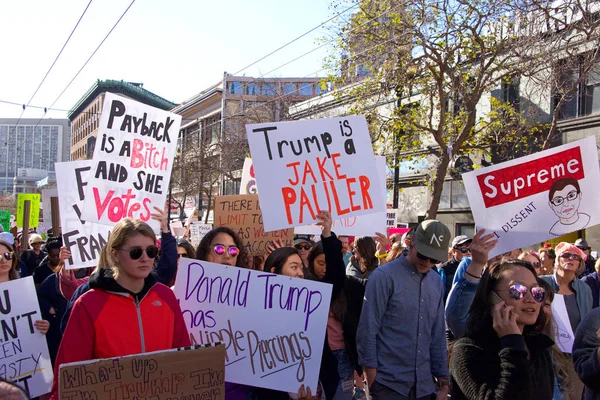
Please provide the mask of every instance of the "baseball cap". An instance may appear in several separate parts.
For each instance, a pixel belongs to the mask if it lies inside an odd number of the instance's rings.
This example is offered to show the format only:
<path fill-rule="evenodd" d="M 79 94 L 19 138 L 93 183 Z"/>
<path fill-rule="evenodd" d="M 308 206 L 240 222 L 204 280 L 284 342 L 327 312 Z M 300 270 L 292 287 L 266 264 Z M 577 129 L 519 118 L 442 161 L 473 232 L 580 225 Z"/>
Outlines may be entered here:
<path fill-rule="evenodd" d="M 579 248 L 585 249 L 589 249 L 590 247 L 585 239 L 580 238 L 575 241 L 574 245 Z"/>
<path fill-rule="evenodd" d="M 44 241 L 40 235 L 35 234 L 31 234 L 29 238 L 29 243 L 30 245 L 38 243 L 44 243 Z"/>
<path fill-rule="evenodd" d="M 5 242 L 11 245 L 14 245 L 14 237 L 12 233 L 8 232 L 1 232 L 0 235 L 0 241 L 1 241 Z"/>
<path fill-rule="evenodd" d="M 453 248 L 460 245 L 461 245 L 473 240 L 471 238 L 465 235 L 459 235 L 454 238 L 452 242 L 452 246 Z"/>
<path fill-rule="evenodd" d="M 294 235 L 294 246 L 303 243 L 309 243 L 312 247 L 314 244 L 314 243 L 311 239 L 310 235 L 297 234 L 299 235 Z"/>
<path fill-rule="evenodd" d="M 417 252 L 430 258 L 439 261 L 445 261 L 448 257 L 448 246 L 449 248 L 451 234 L 449 228 L 438 220 L 424 220 L 417 228 L 415 232 L 413 241 Z"/>

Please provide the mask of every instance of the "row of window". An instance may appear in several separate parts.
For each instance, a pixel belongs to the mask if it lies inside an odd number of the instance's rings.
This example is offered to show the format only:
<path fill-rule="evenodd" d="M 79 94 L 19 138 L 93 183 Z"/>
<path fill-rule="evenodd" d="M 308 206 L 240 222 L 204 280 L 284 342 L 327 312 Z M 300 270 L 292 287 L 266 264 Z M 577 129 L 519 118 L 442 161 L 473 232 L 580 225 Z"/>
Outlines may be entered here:
<path fill-rule="evenodd" d="M 259 96 L 259 95 L 266 96 L 276 96 L 277 88 L 274 83 L 266 83 L 260 84 L 253 83 L 243 84 L 239 82 L 230 82 L 228 86 L 228 94 Z M 282 88 L 282 94 L 286 96 L 308 96 L 319 95 L 321 92 L 320 84 L 302 83 L 298 84 L 294 83 L 285 83 Z"/>
<path fill-rule="evenodd" d="M 94 103 L 90 104 L 75 120 L 72 125 L 72 146 L 76 144 L 98 128 L 99 122 L 100 102 L 100 98 L 97 98 Z"/>

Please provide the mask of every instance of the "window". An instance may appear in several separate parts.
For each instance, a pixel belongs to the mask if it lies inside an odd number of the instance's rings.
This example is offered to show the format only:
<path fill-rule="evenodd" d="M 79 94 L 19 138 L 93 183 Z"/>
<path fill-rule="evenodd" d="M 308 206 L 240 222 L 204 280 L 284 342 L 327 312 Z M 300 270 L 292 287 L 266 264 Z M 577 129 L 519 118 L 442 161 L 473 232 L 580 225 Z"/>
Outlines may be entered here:
<path fill-rule="evenodd" d="M 564 103 L 560 106 L 559 119 L 565 119 L 588 115 L 600 112 L 600 63 L 596 64 L 588 74 L 586 79 L 582 82 L 578 84 L 577 82 L 583 68 L 583 59 L 581 59 L 578 65 L 572 66 L 566 66 L 566 62 L 558 63 L 558 68 L 564 69 L 558 78 L 558 87 L 561 89 L 555 93 L 553 99 L 554 107 L 557 107 L 563 96 L 565 96 Z"/>
<path fill-rule="evenodd" d="M 520 92 L 520 77 L 511 77 L 507 76 L 503 78 L 502 85 L 502 100 L 506 103 L 511 104 L 515 109 L 519 110 Z"/>
<path fill-rule="evenodd" d="M 285 96 L 297 94 L 296 93 L 297 90 L 295 84 L 287 83 L 289 84 L 285 84 L 283 88 L 283 95 Z"/>
<path fill-rule="evenodd" d="M 247 85 L 246 88 L 245 94 L 248 95 L 256 96 L 259 95 L 259 88 L 256 84 L 252 83 L 251 83 Z"/>
<path fill-rule="evenodd" d="M 239 194 L 241 180 L 237 179 L 235 180 L 224 180 L 223 185 L 223 195 L 235 195 Z"/>
<path fill-rule="evenodd" d="M 232 94 L 236 94 L 240 95 L 243 94 L 243 88 L 241 83 L 237 82 L 231 82 L 229 86 L 229 93 Z"/>
<path fill-rule="evenodd" d="M 300 85 L 299 94 L 302 96 L 312 96 L 312 85 L 307 83 L 304 83 Z"/>
<path fill-rule="evenodd" d="M 452 180 L 454 181 L 445 181 L 444 184 L 440 200 L 439 207 L 441 209 L 464 209 L 469 208 L 469 204 L 465 188 L 463 184 L 459 181 Z"/>
<path fill-rule="evenodd" d="M 464 223 L 456 223 L 455 228 L 455 236 L 465 235 L 471 238 L 474 236 L 475 232 L 475 226 L 474 224 Z"/>
<path fill-rule="evenodd" d="M 265 96 L 274 96 L 275 94 L 275 85 L 270 83 L 266 83 L 268 84 L 263 84 L 262 89 L 262 95 Z"/>

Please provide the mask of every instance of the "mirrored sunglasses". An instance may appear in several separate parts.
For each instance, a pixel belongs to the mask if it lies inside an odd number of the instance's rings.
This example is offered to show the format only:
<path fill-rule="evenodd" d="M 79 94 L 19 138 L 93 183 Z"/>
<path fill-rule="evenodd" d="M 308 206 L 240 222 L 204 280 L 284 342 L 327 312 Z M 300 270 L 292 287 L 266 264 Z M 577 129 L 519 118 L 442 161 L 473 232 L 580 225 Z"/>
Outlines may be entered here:
<path fill-rule="evenodd" d="M 0 255 L 0 262 L 4 260 L 12 260 L 14 257 L 14 252 L 6 252 L 1 254 Z"/>
<path fill-rule="evenodd" d="M 236 257 L 239 255 L 239 251 L 238 247 L 234 246 L 226 246 L 218 244 L 213 246 L 213 250 L 216 255 L 220 256 L 224 255 L 226 251 L 227 251 L 230 257 Z"/>
<path fill-rule="evenodd" d="M 144 250 L 149 258 L 154 258 L 158 255 L 159 249 L 155 246 L 151 245 L 153 246 L 149 246 L 145 249 L 143 249 L 139 246 L 134 246 L 128 249 L 119 249 L 120 251 L 124 251 L 129 253 L 129 255 L 132 260 L 136 260 L 142 257 Z"/>
<path fill-rule="evenodd" d="M 471 248 L 470 247 L 468 248 L 461 248 L 459 249 L 462 254 L 465 254 L 471 252 Z"/>
<path fill-rule="evenodd" d="M 537 286 L 533 287 L 530 289 L 523 285 L 519 284 L 511 285 L 508 290 L 496 290 L 496 292 L 508 292 L 510 297 L 515 300 L 520 300 L 524 298 L 528 291 L 530 292 L 533 298 L 536 302 L 540 303 L 544 300 L 545 296 L 545 292 L 544 288 Z"/>

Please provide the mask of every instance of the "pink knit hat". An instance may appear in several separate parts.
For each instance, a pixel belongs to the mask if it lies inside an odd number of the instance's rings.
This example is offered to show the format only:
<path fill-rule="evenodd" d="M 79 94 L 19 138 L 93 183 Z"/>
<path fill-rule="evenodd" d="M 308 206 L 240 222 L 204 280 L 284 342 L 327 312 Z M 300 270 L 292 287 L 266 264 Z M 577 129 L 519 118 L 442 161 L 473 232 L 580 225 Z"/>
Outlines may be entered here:
<path fill-rule="evenodd" d="M 582 260 L 585 261 L 587 257 L 584 252 L 573 244 L 565 242 L 560 242 L 555 248 L 555 252 L 558 259 L 562 254 L 567 253 L 575 254 L 581 257 Z"/>

